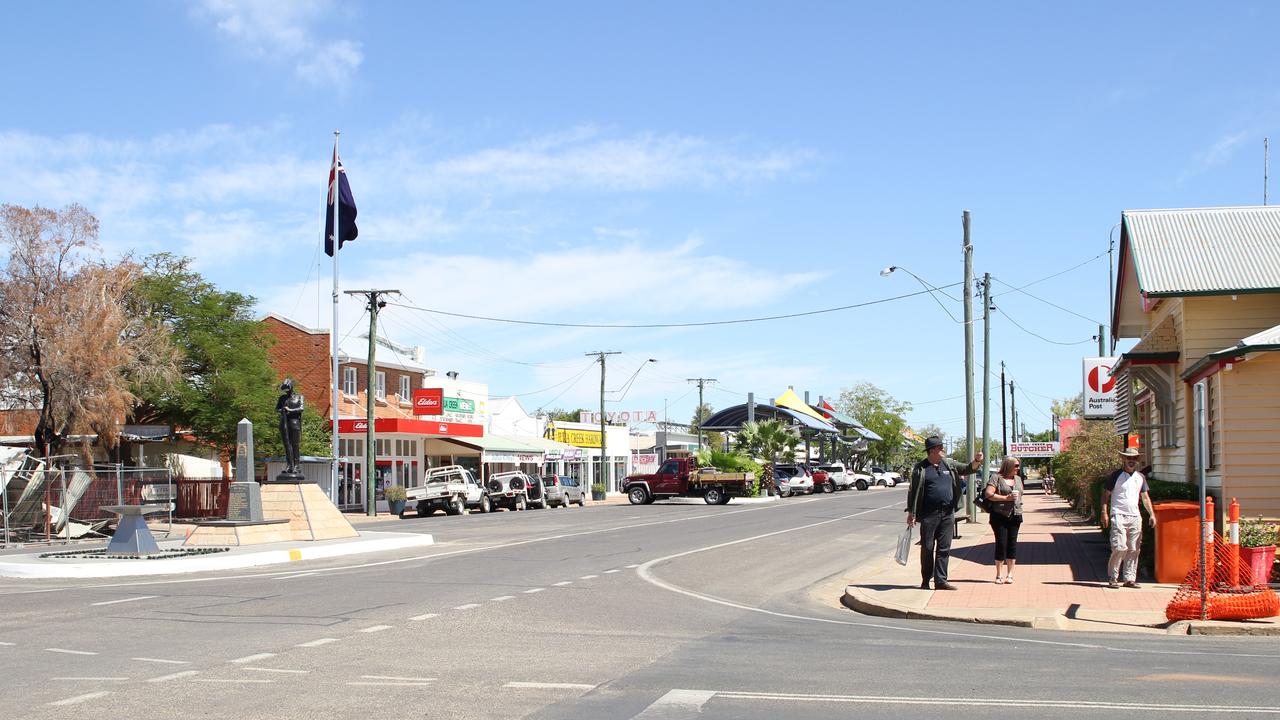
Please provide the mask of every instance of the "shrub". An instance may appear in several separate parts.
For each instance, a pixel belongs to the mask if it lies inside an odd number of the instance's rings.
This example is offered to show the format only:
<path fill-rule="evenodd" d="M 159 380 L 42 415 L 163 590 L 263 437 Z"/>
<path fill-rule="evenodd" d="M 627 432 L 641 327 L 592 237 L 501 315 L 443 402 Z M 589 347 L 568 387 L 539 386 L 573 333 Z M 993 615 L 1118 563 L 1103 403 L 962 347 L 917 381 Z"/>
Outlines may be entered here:
<path fill-rule="evenodd" d="M 406 492 L 405 488 L 399 485 L 388 485 L 383 490 L 384 499 L 389 502 L 400 502 L 406 500 Z"/>
<path fill-rule="evenodd" d="M 1069 451 L 1059 455 L 1055 463 L 1058 495 L 1069 501 L 1076 510 L 1091 517 L 1096 517 L 1100 503 L 1101 485 L 1104 478 L 1118 467 L 1117 454 L 1121 447 L 1121 439 L 1111 421 L 1085 421 L 1076 435 L 1072 438 Z"/>
<path fill-rule="evenodd" d="M 705 448 L 696 455 L 697 462 L 700 467 L 712 466 L 723 472 L 742 473 L 749 473 L 754 477 L 747 485 L 746 495 L 753 498 L 759 494 L 762 476 L 762 470 L 761 465 L 742 452 L 717 450 Z"/>
<path fill-rule="evenodd" d="M 1245 519 L 1241 521 L 1239 529 L 1240 547 L 1252 548 L 1272 546 L 1277 544 L 1279 529 L 1276 524 L 1267 523 L 1260 517 L 1256 519 Z"/>

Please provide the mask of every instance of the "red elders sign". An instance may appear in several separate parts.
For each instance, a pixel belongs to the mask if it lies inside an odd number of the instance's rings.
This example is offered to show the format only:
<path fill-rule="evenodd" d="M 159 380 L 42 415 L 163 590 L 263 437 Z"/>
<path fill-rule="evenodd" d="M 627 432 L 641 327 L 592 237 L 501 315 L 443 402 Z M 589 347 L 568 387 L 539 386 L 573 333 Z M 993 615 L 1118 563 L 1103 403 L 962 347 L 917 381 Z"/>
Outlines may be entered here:
<path fill-rule="evenodd" d="M 413 414 L 418 415 L 441 415 L 443 411 L 443 388 L 422 388 L 413 391 Z"/>

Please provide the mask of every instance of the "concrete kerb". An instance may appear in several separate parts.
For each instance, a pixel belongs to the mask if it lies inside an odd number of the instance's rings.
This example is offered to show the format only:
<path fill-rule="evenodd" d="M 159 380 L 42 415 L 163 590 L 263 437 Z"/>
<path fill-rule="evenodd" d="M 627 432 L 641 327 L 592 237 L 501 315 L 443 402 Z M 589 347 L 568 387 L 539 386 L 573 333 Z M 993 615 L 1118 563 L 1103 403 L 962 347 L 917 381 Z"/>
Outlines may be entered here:
<path fill-rule="evenodd" d="M 357 538 L 300 543 L 294 542 L 265 544 L 258 546 L 235 547 L 225 552 L 187 557 L 146 560 L 103 560 L 40 559 L 39 553 L 6 556 L 0 560 L 0 577 L 15 578 L 96 578 L 164 575 L 229 570 L 426 546 L 434 544 L 433 536 L 425 534 L 365 531 Z M 180 547 L 180 541 L 160 541 L 161 550 Z"/>
<path fill-rule="evenodd" d="M 875 580 L 879 577 L 890 580 L 889 576 L 904 570 L 891 559 L 869 562 L 850 571 L 847 576 L 863 579 L 862 585 L 848 584 L 841 598 L 841 604 L 850 609 L 871 616 L 918 620 L 935 620 L 1024 627 L 1033 629 L 1144 634 L 1237 636 L 1280 636 L 1280 618 L 1271 618 L 1254 621 L 1150 621 L 1148 613 L 1081 609 L 1071 617 L 1063 610 L 1052 608 L 1000 608 L 928 609 L 927 604 L 934 591 L 920 589 L 900 581 L 875 588 Z"/>

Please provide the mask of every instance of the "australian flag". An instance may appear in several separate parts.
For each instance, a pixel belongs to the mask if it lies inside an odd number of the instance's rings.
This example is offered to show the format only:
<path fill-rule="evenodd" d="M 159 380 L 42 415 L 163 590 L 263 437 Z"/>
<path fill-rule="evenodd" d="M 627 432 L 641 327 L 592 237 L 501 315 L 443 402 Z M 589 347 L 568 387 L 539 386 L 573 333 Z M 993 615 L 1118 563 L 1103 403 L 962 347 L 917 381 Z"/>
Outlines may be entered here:
<path fill-rule="evenodd" d="M 335 145 L 328 186 L 327 209 L 325 227 L 325 253 L 332 258 L 335 250 L 334 213 L 334 202 L 339 202 L 339 239 L 335 248 L 340 249 L 342 244 L 358 238 L 358 230 L 356 224 L 357 210 L 345 171 L 337 154 Z"/>

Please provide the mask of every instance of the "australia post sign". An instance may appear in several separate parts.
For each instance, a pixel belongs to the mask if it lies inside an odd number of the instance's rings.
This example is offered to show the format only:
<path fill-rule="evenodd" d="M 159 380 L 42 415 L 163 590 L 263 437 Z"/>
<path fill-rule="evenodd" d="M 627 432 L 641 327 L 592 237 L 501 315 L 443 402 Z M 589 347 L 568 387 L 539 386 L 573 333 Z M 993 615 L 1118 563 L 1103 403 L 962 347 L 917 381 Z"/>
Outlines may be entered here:
<path fill-rule="evenodd" d="M 1095 357 L 1083 359 L 1083 417 L 1087 419 L 1102 419 L 1114 417 L 1117 404 L 1116 383 L 1110 372 L 1119 359 L 1115 357 Z"/>
<path fill-rule="evenodd" d="M 413 390 L 413 414 L 418 415 L 442 415 L 444 406 L 443 388 L 421 388 Z"/>

